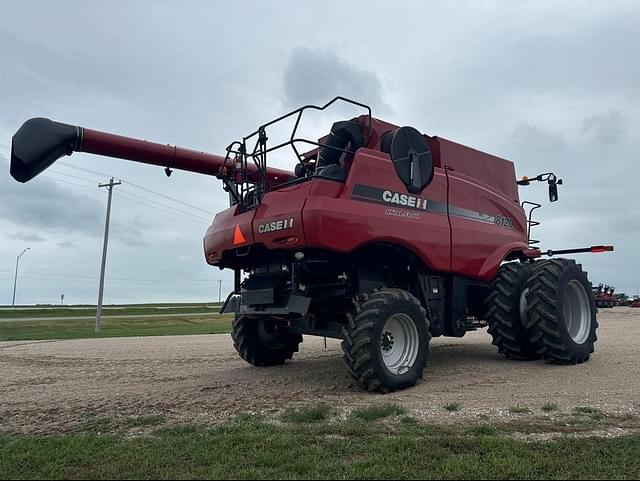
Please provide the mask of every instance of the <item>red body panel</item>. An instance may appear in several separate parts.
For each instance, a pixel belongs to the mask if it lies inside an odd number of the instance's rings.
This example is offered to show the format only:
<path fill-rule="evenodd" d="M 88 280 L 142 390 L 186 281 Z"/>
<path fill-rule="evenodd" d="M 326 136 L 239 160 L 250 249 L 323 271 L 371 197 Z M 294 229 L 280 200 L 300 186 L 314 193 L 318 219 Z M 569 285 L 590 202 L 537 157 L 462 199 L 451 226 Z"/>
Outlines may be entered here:
<path fill-rule="evenodd" d="M 341 253 L 350 253 L 364 246 L 377 243 L 392 243 L 412 251 L 429 269 L 439 272 L 448 272 L 489 282 L 506 256 L 515 251 L 527 251 L 526 218 L 519 204 L 514 170 L 511 162 L 442 139 L 428 138 L 434 157 L 434 176 L 431 182 L 419 196 L 410 196 L 398 176 L 388 155 L 379 151 L 363 148 L 358 150 L 352 161 L 345 183 L 317 178 L 269 192 L 258 209 L 236 216 L 234 208 L 219 214 L 205 236 L 205 251 L 209 264 L 219 264 L 222 251 L 233 249 L 233 233 L 237 223 L 246 229 L 250 216 L 252 220 L 252 232 L 246 241 L 260 243 L 271 249 L 299 249 L 310 247 Z M 383 199 L 399 201 L 401 195 L 415 198 L 412 202 L 421 208 L 389 203 Z M 258 230 L 279 221 L 282 228 L 264 233 Z"/>
<path fill-rule="evenodd" d="M 505 198 L 503 194 L 457 171 L 448 171 L 451 206 L 477 211 L 488 216 L 499 216 L 507 220 L 509 228 L 496 225 L 495 220 L 486 222 L 455 215 L 450 216 L 452 232 L 452 273 L 489 280 L 494 277 L 500 264 L 510 252 L 527 250 L 528 246 L 526 234 L 526 217 L 523 210 L 516 201 Z"/>
<path fill-rule="evenodd" d="M 253 244 L 255 243 L 252 224 L 255 212 L 251 211 L 243 213 L 238 213 L 238 205 L 218 213 L 215 217 L 212 226 L 210 227 L 204 240 L 204 247 L 206 259 L 208 263 L 214 265 L 220 262 L 224 251 Z M 237 227 L 239 229 L 246 242 L 238 244 L 234 244 L 234 239 Z"/>
<path fill-rule="evenodd" d="M 434 214 L 423 212 L 413 212 L 393 206 L 353 199 L 355 185 L 365 185 L 398 192 L 406 192 L 406 188 L 396 174 L 388 156 L 376 151 L 361 149 L 354 159 L 348 179 L 340 196 L 335 198 L 313 196 L 308 199 L 304 213 L 305 229 L 309 246 L 328 249 L 344 253 L 350 252 L 366 245 L 378 243 L 392 243 L 405 247 L 423 260 L 432 270 L 448 271 L 450 261 L 449 228 L 446 214 Z M 422 193 L 422 197 L 446 202 L 446 180 L 443 173 L 436 172 L 433 181 Z M 396 216 L 397 212 L 405 212 L 419 215 L 418 220 Z"/>
<path fill-rule="evenodd" d="M 271 192 L 265 196 L 261 204 L 255 212 L 253 223 L 253 234 L 256 242 L 264 244 L 268 249 L 287 248 L 299 248 L 305 246 L 305 232 L 303 226 L 303 209 L 311 187 L 305 183 L 287 187 Z M 283 223 L 278 225 L 278 221 Z"/>
<path fill-rule="evenodd" d="M 506 198 L 512 200 L 518 205 L 519 197 L 515 176 L 515 170 L 512 162 L 502 158 L 438 137 L 430 138 L 429 145 L 438 161 L 433 163 L 443 167 L 447 166 L 450 170 L 465 174 L 471 180 L 488 186 L 501 193 Z"/>

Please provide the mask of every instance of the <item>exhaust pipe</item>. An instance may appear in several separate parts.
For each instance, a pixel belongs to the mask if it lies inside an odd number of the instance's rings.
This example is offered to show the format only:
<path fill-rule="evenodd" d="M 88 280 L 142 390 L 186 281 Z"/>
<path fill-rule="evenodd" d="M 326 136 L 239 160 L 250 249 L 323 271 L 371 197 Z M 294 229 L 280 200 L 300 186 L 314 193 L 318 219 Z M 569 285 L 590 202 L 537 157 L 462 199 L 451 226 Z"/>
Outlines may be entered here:
<path fill-rule="evenodd" d="M 160 166 L 165 168 L 182 170 L 220 177 L 228 177 L 235 168 L 232 161 L 225 164 L 225 157 L 218 155 L 116 135 L 57 122 L 44 118 L 32 118 L 24 123 L 12 138 L 10 173 L 15 180 L 25 183 L 35 177 L 64 155 L 70 155 L 74 152 L 84 152 Z M 294 178 L 294 174 L 284 170 L 268 167 L 266 173 L 270 185 L 277 185 Z M 255 181 L 260 177 L 256 166 L 248 166 L 248 181 Z"/>

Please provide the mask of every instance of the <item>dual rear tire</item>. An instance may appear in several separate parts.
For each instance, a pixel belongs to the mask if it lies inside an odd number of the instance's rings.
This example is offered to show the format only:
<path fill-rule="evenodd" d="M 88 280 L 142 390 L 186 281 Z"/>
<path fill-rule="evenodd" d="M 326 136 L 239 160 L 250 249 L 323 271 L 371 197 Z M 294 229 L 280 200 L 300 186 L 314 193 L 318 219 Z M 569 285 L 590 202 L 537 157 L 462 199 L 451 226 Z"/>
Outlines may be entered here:
<path fill-rule="evenodd" d="M 502 265 L 493 283 L 486 301 L 487 313 L 485 317 L 489 324 L 489 331 L 499 352 L 512 359 L 525 360 L 543 359 L 557 364 L 577 364 L 588 360 L 593 351 L 597 336 L 596 306 L 590 282 L 580 265 L 569 259 L 551 259 L 531 263 L 510 263 Z"/>
<path fill-rule="evenodd" d="M 551 259 L 535 263 L 532 275 L 528 283 L 529 291 L 526 295 L 527 303 L 527 316 L 526 327 L 531 341 L 543 359 L 560 364 L 577 364 L 587 361 L 594 350 L 594 345 L 597 340 L 597 331 L 598 325 L 596 317 L 597 310 L 590 282 L 579 264 L 570 259 Z"/>

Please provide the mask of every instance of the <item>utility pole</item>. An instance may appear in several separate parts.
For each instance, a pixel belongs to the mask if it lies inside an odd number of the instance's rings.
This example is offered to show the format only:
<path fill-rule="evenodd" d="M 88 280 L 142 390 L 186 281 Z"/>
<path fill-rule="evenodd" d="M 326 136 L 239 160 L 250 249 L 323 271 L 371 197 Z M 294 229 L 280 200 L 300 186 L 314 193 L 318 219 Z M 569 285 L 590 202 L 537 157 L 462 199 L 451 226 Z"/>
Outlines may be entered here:
<path fill-rule="evenodd" d="M 14 280 L 13 294 L 12 307 L 16 306 L 15 305 L 16 288 L 17 282 L 18 269 L 19 261 L 21 258 L 30 248 L 25 248 L 17 257 L 16 262 L 16 266 Z"/>
<path fill-rule="evenodd" d="M 107 249 L 109 229 L 110 219 L 111 204 L 113 187 L 122 183 L 119 181 L 114 183 L 114 179 L 112 176 L 108 184 L 99 184 L 98 187 L 107 187 L 108 193 L 108 197 L 106 217 L 104 236 L 102 257 L 99 289 L 96 319 L 95 332 L 99 334 L 101 325 L 101 316 L 103 297 Z"/>
<path fill-rule="evenodd" d="M 223 282 L 222 280 L 218 280 L 219 286 L 219 304 L 221 301 L 221 290 L 222 282 Z"/>

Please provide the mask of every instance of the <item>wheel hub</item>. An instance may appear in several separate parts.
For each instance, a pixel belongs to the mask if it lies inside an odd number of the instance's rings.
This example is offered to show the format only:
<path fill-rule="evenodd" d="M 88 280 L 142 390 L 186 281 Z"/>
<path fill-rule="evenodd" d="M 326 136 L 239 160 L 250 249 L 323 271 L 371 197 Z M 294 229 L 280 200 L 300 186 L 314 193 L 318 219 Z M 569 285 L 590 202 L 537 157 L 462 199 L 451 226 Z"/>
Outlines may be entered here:
<path fill-rule="evenodd" d="M 414 322 L 408 315 L 399 313 L 390 317 L 386 322 L 383 328 L 380 340 L 380 345 L 383 363 L 390 372 L 395 375 L 402 375 L 412 368 L 417 358 L 420 344 L 418 330 Z"/>
<path fill-rule="evenodd" d="M 394 337 L 392 333 L 388 331 L 385 331 L 382 335 L 381 342 L 381 346 L 383 351 L 385 352 L 389 352 L 393 349 L 394 343 Z"/>

